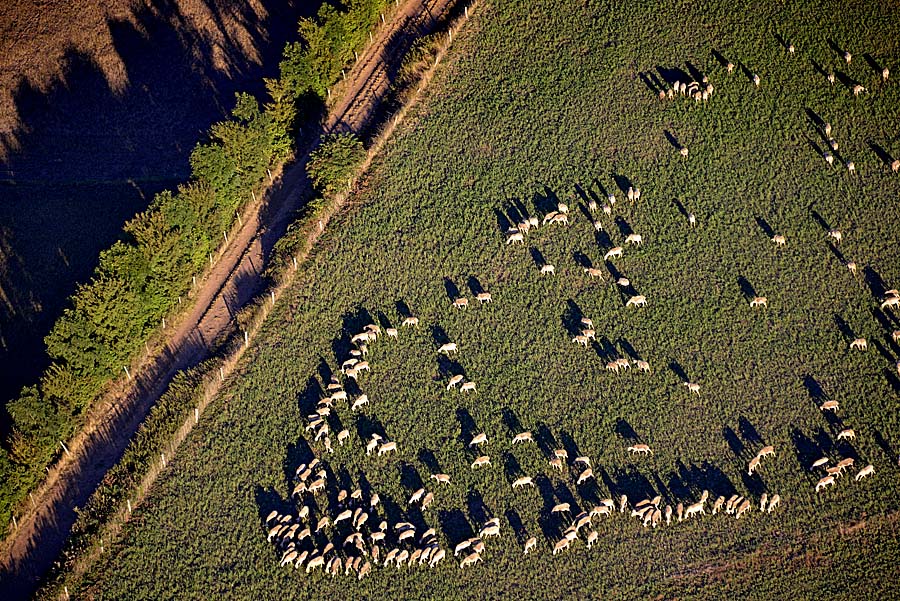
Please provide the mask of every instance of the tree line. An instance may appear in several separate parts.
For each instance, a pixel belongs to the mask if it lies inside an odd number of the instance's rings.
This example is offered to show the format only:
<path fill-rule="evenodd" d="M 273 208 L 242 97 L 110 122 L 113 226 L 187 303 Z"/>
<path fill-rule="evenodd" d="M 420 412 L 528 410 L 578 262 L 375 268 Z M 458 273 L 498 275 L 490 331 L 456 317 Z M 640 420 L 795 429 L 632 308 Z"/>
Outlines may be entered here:
<path fill-rule="evenodd" d="M 15 508 L 40 479 L 44 470 L 61 452 L 60 442 L 71 436 L 81 424 L 92 403 L 144 347 L 164 319 L 190 290 L 195 275 L 202 272 L 240 212 L 263 187 L 268 170 L 290 159 L 303 124 L 315 122 L 321 115 L 328 91 L 364 44 L 388 4 L 388 0 L 347 0 L 339 6 L 324 3 L 315 17 L 299 21 L 299 39 L 285 46 L 278 79 L 265 79 L 268 99 L 262 104 L 250 94 L 238 94 L 230 117 L 213 125 L 204 140 L 198 143 L 190 155 L 191 178 L 175 190 L 158 193 L 147 209 L 125 224 L 121 239 L 100 254 L 99 264 L 89 281 L 80 285 L 45 340 L 51 363 L 36 385 L 27 386 L 7 407 L 12 421 L 9 437 L 0 448 L 0 521 L 8 525 Z M 348 157 L 361 157 L 361 143 L 349 137 L 329 138 L 312 163 L 312 180 L 324 191 L 346 171 Z"/>

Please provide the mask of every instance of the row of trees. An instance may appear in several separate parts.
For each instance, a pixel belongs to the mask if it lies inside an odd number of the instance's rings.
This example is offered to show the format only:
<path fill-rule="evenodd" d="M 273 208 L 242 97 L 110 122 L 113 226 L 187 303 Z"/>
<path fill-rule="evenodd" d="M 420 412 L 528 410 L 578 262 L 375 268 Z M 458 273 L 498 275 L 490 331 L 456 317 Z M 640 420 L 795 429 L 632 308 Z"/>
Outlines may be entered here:
<path fill-rule="evenodd" d="M 192 178 L 176 190 L 157 194 L 148 208 L 126 224 L 122 238 L 100 256 L 99 265 L 90 281 L 80 286 L 45 341 L 52 362 L 38 384 L 27 387 L 8 407 L 12 420 L 11 437 L 0 450 L 0 522 L 8 523 L 15 507 L 39 481 L 44 468 L 60 453 L 59 441 L 71 437 L 94 400 L 144 346 L 165 317 L 177 306 L 179 298 L 190 290 L 193 276 L 202 272 L 238 213 L 262 187 L 267 170 L 291 157 L 299 125 L 320 116 L 328 91 L 364 43 L 385 9 L 388 0 L 348 0 L 339 7 L 324 3 L 316 18 L 300 20 L 300 40 L 286 45 L 278 79 L 265 80 L 269 98 L 263 106 L 250 94 L 238 94 L 231 118 L 213 125 L 206 139 L 195 147 L 190 158 Z M 322 152 L 329 156 L 328 146 L 336 145 L 358 158 L 360 142 L 344 137 L 328 142 Z M 321 168 L 330 175 L 335 169 L 326 162 Z"/>

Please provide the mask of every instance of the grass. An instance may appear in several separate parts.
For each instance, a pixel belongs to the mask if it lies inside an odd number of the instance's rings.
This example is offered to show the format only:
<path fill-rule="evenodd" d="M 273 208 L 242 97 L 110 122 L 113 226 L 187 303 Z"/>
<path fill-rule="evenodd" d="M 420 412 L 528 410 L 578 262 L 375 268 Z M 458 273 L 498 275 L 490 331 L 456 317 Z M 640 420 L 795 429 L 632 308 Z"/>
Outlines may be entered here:
<path fill-rule="evenodd" d="M 890 173 L 868 143 L 900 157 L 900 142 L 891 132 L 900 111 L 897 80 L 881 84 L 861 55 L 889 62 L 899 56 L 900 25 L 887 3 L 749 4 L 661 2 L 651 6 L 572 1 L 563 9 L 522 1 L 483 4 L 455 44 L 429 95 L 375 163 L 356 204 L 325 233 L 302 276 L 273 312 L 242 367 L 129 524 L 125 538 L 84 582 L 88 592 L 100 598 L 245 597 L 540 598 L 723 598 L 890 597 L 897 589 L 896 443 L 898 382 L 893 364 L 900 350 L 889 338 L 897 317 L 878 311 L 879 294 L 900 281 L 896 252 L 900 177 Z M 501 517 L 504 535 L 488 542 L 484 563 L 461 572 L 452 560 L 435 569 L 376 569 L 365 581 L 278 569 L 279 552 L 265 540 L 264 515 L 290 508 L 288 476 L 312 453 L 302 430 L 328 376 L 348 354 L 350 336 L 370 321 L 399 326 L 402 303 L 422 320 L 419 329 L 371 345 L 372 372 L 359 382 L 372 401 L 360 416 L 339 405 L 332 429 L 350 428 L 351 444 L 322 457 L 340 487 L 371 486 L 385 500 L 381 515 L 437 527 L 442 546 L 450 549 L 488 517 Z M 693 502 L 705 488 L 715 496 L 780 494 L 784 503 L 773 515 L 715 516 L 649 531 L 621 514 L 599 523 L 600 547 L 548 554 L 564 526 L 548 509 L 561 500 L 589 509 L 599 498 L 625 493 L 632 501 L 662 493 L 665 503 Z M 683 98 L 662 102 L 641 82 L 640 73 L 685 67 L 688 61 L 707 74 L 717 91 L 706 105 Z M 643 309 L 626 308 L 616 285 L 587 278 L 578 261 L 602 267 L 604 250 L 624 242 L 625 223 L 645 239 L 613 264 L 650 303 Z M 503 221 L 517 204 L 539 215 L 559 197 L 572 206 L 572 226 L 539 228 L 523 247 L 504 244 Z M 846 477 L 818 496 L 809 464 L 820 454 L 875 464 L 876 475 L 857 484 Z M 821 145 L 806 109 L 831 122 L 843 157 L 856 163 L 858 177 L 826 165 L 807 140 Z M 549 469 L 545 452 L 559 446 L 593 458 L 598 480 L 576 488 L 574 467 L 561 475 Z M 590 196 L 614 189 L 620 201 L 598 237 L 573 197 L 576 184 Z M 399 444 L 396 458 L 365 457 L 360 439 L 375 430 Z M 862 81 L 870 92 L 858 98 L 816 73 L 812 61 Z M 470 283 L 493 293 L 493 304 L 457 312 L 449 305 L 456 288 L 471 299 Z M 652 373 L 607 374 L 605 361 L 630 354 L 650 361 Z M 599 344 L 587 350 L 570 343 L 577 315 L 593 317 Z M 468 439 L 485 430 L 493 467 L 472 472 Z M 477 396 L 444 391 L 448 373 L 460 370 L 479 385 Z M 421 481 L 437 496 L 432 510 L 406 510 L 406 500 Z M 711 55 L 714 49 L 762 77 L 758 90 L 739 69 L 729 76 Z M 746 462 L 766 443 L 778 450 L 755 477 L 746 477 Z M 534 431 L 542 445 L 511 448 L 507 442 L 519 428 Z M 618 176 L 642 188 L 642 200 L 631 205 L 616 187 Z M 624 450 L 636 438 L 654 447 L 654 457 L 633 459 Z M 460 344 L 456 363 L 439 360 L 436 347 L 448 339 Z M 537 476 L 538 489 L 512 492 L 509 483 L 520 474 Z M 826 397 L 841 402 L 837 420 L 824 416 L 817 406 Z M 828 248 L 826 227 L 840 228 L 845 237 L 836 253 Z M 440 470 L 452 474 L 453 484 L 436 489 L 427 476 Z M 541 552 L 523 559 L 520 544 L 537 535 Z M 769 309 L 749 310 L 746 293 L 767 296 Z M 777 250 L 761 222 L 787 237 L 787 247 Z M 867 353 L 848 352 L 849 341 L 861 335 L 870 341 Z M 837 443 L 835 435 L 844 425 L 858 432 L 853 443 Z M 691 150 L 682 158 L 665 137 L 666 129 Z M 556 276 L 540 276 L 535 255 L 556 266 Z M 855 53 L 846 66 L 827 40 Z M 683 376 L 702 385 L 700 397 L 680 386 Z M 331 483 L 326 511 L 335 513 L 338 484 Z M 793 58 L 777 43 L 775 33 L 797 45 Z M 691 230 L 675 200 L 699 220 Z M 843 263 L 849 259 L 860 265 L 854 277 Z"/>

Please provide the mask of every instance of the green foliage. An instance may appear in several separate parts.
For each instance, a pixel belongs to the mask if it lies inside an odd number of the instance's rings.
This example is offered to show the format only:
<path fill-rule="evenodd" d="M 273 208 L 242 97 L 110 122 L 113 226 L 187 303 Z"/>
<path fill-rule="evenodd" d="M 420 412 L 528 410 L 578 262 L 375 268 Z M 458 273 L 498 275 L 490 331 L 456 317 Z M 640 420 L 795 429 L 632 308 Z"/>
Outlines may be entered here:
<path fill-rule="evenodd" d="M 0 466 L 17 476 L 0 478 L 0 521 L 7 523 L 11 511 L 39 478 L 45 465 L 58 453 L 58 440 L 67 438 L 77 429 L 80 417 L 104 388 L 140 350 L 161 321 L 189 289 L 191 278 L 206 266 L 208 253 L 219 246 L 223 231 L 231 227 L 235 215 L 251 198 L 251 191 L 259 189 L 268 168 L 290 156 L 301 102 L 308 102 L 311 89 L 321 91 L 333 84 L 341 69 L 364 44 L 368 31 L 386 4 L 382 1 L 353 0 L 341 10 L 325 4 L 315 23 L 302 23 L 300 29 L 311 39 L 286 47 L 281 79 L 265 81 L 270 97 L 263 110 L 250 94 L 237 94 L 231 118 L 212 125 L 206 140 L 198 145 L 191 154 L 192 179 L 174 192 L 159 193 L 148 209 L 126 224 L 123 239 L 101 254 L 99 264 L 90 282 L 80 285 L 45 341 L 52 364 L 44 374 L 38 388 L 30 387 L 8 406 L 13 419 L 12 456 L 0 451 Z"/>
<path fill-rule="evenodd" d="M 184 445 L 177 464 L 89 580 L 97 599 L 229 596 L 321 598 L 650 599 L 894 598 L 899 550 L 896 538 L 896 438 L 900 428 L 892 316 L 879 313 L 877 281 L 896 288 L 899 181 L 869 148 L 871 141 L 900 157 L 893 131 L 900 116 L 900 85 L 879 82 L 864 60 L 845 65 L 821 33 L 857 51 L 896 52 L 900 26 L 889 3 L 760 3 L 737 10 L 728 2 L 566 3 L 509 0 L 480 4 L 420 106 L 387 142 L 353 210 L 333 221 L 292 290 L 286 292 L 246 355 L 242 372 L 212 405 L 211 417 Z M 271 509 L 296 510 L 289 479 L 310 448 L 329 466 L 329 486 L 313 509 L 334 516 L 338 489 L 371 486 L 383 500 L 370 522 L 412 520 L 419 533 L 432 526 L 449 559 L 436 569 L 378 567 L 364 580 L 278 567 L 281 552 L 266 540 L 265 517 Z M 713 495 L 777 493 L 785 500 L 773 514 L 716 515 L 647 530 L 626 514 L 595 521 L 600 543 L 587 551 L 582 538 L 560 556 L 549 553 L 566 522 L 548 509 L 566 499 L 587 510 L 600 499 L 627 491 L 632 502 L 660 493 L 666 504 L 695 501 L 704 488 Z M 303 431 L 331 372 L 338 374 L 353 335 L 369 322 L 400 326 L 402 301 L 420 320 L 420 327 L 368 345 L 371 370 L 358 381 L 371 403 L 358 412 L 335 402 L 331 432 L 347 427 L 351 439 L 329 455 Z M 717 88 L 710 102 L 659 101 L 638 74 L 685 67 L 690 60 Z M 857 483 L 846 475 L 818 496 L 810 463 L 818 453 L 875 464 L 876 475 Z M 561 200 L 569 204 L 571 225 L 532 229 L 524 247 L 505 245 L 506 222 L 516 211 L 543 216 Z M 451 550 L 487 517 L 501 518 L 501 537 L 487 541 L 483 564 L 460 571 Z M 857 177 L 827 165 L 809 144 L 821 140 L 807 119 L 807 107 L 832 123 L 844 157 L 856 163 Z M 547 454 L 561 446 L 592 458 L 597 481 L 576 487 L 577 468 L 550 470 Z M 872 94 L 857 98 L 817 73 L 811 61 L 864 81 Z M 363 444 L 372 429 L 399 443 L 396 457 L 366 457 Z M 486 431 L 493 467 L 472 471 L 469 435 Z M 586 349 L 571 342 L 579 311 L 594 320 L 598 344 Z M 648 359 L 652 373 L 608 373 L 605 362 L 615 356 Z M 758 90 L 741 72 L 729 74 L 710 55 L 713 48 L 763 76 Z M 602 256 L 633 229 L 645 242 L 607 265 Z M 612 215 L 586 216 L 582 206 L 613 191 L 618 199 Z M 812 380 L 841 405 L 837 423 L 822 416 Z M 628 292 L 612 282 L 620 274 L 650 300 L 644 309 L 625 307 Z M 747 477 L 747 461 L 765 443 L 777 447 L 755 478 Z M 477 395 L 445 390 L 449 373 L 462 373 L 479 386 Z M 421 484 L 435 494 L 434 505 L 422 513 L 405 502 Z M 768 310 L 750 311 L 739 277 L 768 299 Z M 518 429 L 541 433 L 542 446 L 509 445 Z M 656 450 L 652 457 L 630 458 L 631 432 Z M 845 236 L 835 253 L 812 211 Z M 459 344 L 460 354 L 448 363 L 435 352 L 445 336 Z M 450 282 L 473 301 L 468 311 L 451 309 Z M 795 57 L 782 50 L 771 35 L 773 23 L 797 46 Z M 512 491 L 509 481 L 520 474 L 535 477 L 537 489 Z M 624 177 L 644 191 L 637 204 L 623 199 Z M 495 302 L 477 307 L 471 290 L 481 284 Z M 870 351 L 848 353 L 849 338 L 867 337 Z M 683 158 L 664 137 L 666 129 L 691 149 Z M 538 274 L 538 254 L 557 267 L 555 277 Z M 586 262 L 610 272 L 602 282 L 583 273 Z M 438 487 L 427 476 L 437 470 L 452 475 L 452 484 Z M 537 536 L 540 551 L 523 558 L 522 541 Z M 841 426 L 857 429 L 851 444 L 834 440 Z M 778 250 L 758 219 L 789 241 Z M 688 394 L 682 377 L 700 382 L 701 396 Z M 352 529 L 345 521 L 328 535 L 340 541 Z M 675 199 L 699 220 L 692 230 Z M 856 277 L 847 270 L 846 259 L 861 266 Z"/>
<path fill-rule="evenodd" d="M 359 166 L 365 157 L 365 152 L 362 142 L 352 133 L 329 135 L 323 138 L 319 146 L 310 156 L 307 166 L 307 172 L 316 189 L 327 194 L 332 194 L 346 184 L 348 178 Z"/>

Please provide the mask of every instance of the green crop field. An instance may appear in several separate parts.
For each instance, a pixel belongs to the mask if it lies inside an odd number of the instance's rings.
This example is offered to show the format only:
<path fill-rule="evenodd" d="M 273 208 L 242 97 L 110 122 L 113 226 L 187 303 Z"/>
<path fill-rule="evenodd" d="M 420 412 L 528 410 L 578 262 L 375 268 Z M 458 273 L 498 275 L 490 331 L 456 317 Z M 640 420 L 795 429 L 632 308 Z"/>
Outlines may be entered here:
<path fill-rule="evenodd" d="M 123 538 L 87 577 L 87 592 L 101 598 L 522 598 L 769 598 L 888 599 L 900 594 L 897 454 L 900 448 L 897 311 L 879 309 L 887 289 L 900 286 L 900 177 L 888 165 L 900 152 L 900 17 L 893 2 L 631 2 L 492 0 L 479 5 L 419 104 L 375 162 L 353 207 L 331 224 L 292 289 L 281 299 L 236 373 L 131 521 Z M 366 538 L 382 519 L 412 522 L 419 535 L 432 526 L 448 557 L 434 568 L 375 566 L 365 579 L 278 566 L 283 552 L 266 539 L 269 511 L 298 512 L 290 496 L 295 468 L 316 454 L 327 467 L 326 494 L 303 496 L 315 518 L 338 515 L 338 490 L 378 491 L 382 501 L 362 531 Z M 571 517 L 549 512 L 555 503 L 570 502 L 573 514 L 625 493 L 631 504 L 661 494 L 662 506 L 693 503 L 708 489 L 707 515 L 652 529 L 627 513 L 593 519 L 599 541 L 587 550 L 585 529 L 567 551 L 551 555 Z M 371 402 L 356 413 L 339 401 L 329 418 L 334 454 L 303 430 L 331 376 L 349 356 L 350 338 L 370 322 L 399 329 L 399 337 L 369 343 L 370 372 L 345 385 L 352 399 L 365 392 Z M 501 519 L 501 537 L 486 539 L 482 562 L 461 570 L 452 548 L 494 517 Z M 569 224 L 532 228 L 522 245 L 505 243 L 509 222 L 554 211 L 559 200 L 569 205 Z M 658 89 L 707 76 L 715 89 L 708 101 L 657 98 Z M 856 459 L 854 468 L 821 493 L 813 490 L 825 471 L 810 464 L 821 456 Z M 750 498 L 754 509 L 744 516 L 708 515 L 713 499 L 734 494 Z M 332 540 L 345 558 L 349 521 L 297 545 L 308 550 Z M 364 444 L 373 431 L 398 444 L 396 454 L 365 456 Z M 596 233 L 585 206 L 594 197 L 602 207 L 610 192 L 618 199 Z M 572 342 L 582 316 L 592 318 L 597 338 L 586 348 Z M 606 371 L 615 358 L 648 360 L 652 370 Z M 595 478 L 577 486 L 576 454 L 591 457 Z M 444 389 L 452 373 L 477 383 L 477 394 Z M 406 501 L 422 485 L 436 497 L 425 511 Z M 833 166 L 825 162 L 824 121 L 839 146 Z M 776 449 L 750 477 L 748 461 L 766 444 Z M 548 466 L 554 448 L 570 454 L 564 472 Z M 761 494 L 783 498 L 772 514 L 758 511 Z M 392 527 L 381 550 L 416 548 L 410 541 L 398 543 Z M 514 433 L 532 431 L 537 444 L 510 445 Z M 650 444 L 653 456 L 630 456 L 627 445 Z M 459 355 L 442 359 L 438 346 L 456 341 Z M 531 475 L 537 487 L 512 490 L 511 481 Z M 483 431 L 489 440 L 475 453 L 468 442 Z M 870 463 L 875 474 L 857 483 L 853 474 Z M 646 307 L 625 307 L 628 297 L 646 295 Z M 469 468 L 479 454 L 490 455 L 490 467 Z M 418 328 L 399 327 L 407 313 L 419 317 Z M 828 399 L 840 403 L 833 416 L 818 409 Z M 523 557 L 523 543 L 535 535 L 537 551 Z M 603 261 L 613 246 L 626 246 L 623 257 Z M 768 308 L 750 309 L 752 296 L 766 296 Z M 480 307 L 473 297 L 484 289 L 494 300 Z M 856 430 L 854 441 L 836 440 L 843 427 Z M 468 310 L 450 306 L 457 295 L 470 298 Z M 849 350 L 855 338 L 867 338 L 867 351 Z M 638 202 L 624 198 L 628 186 L 641 188 Z M 450 485 L 438 485 L 429 475 L 450 473 Z M 624 243 L 632 231 L 643 237 L 640 247 Z M 340 447 L 335 434 L 346 427 L 351 439 Z M 603 280 L 587 277 L 589 265 L 605 272 Z M 843 232 L 840 244 L 827 236 L 831 228 Z M 855 98 L 850 89 L 857 81 L 867 90 Z M 541 275 L 542 264 L 555 265 L 555 275 Z M 699 396 L 681 384 L 700 383 Z M 884 65 L 897 74 L 882 82 Z M 737 66 L 729 75 L 719 57 Z"/>

